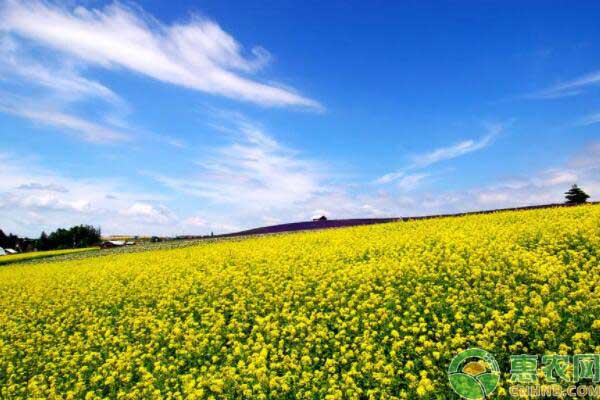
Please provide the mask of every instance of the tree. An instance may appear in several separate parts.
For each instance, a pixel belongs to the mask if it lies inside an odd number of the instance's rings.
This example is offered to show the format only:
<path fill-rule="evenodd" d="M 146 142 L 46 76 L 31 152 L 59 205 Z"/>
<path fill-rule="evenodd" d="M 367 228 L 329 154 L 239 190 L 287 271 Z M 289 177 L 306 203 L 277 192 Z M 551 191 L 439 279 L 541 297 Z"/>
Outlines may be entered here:
<path fill-rule="evenodd" d="M 93 226 L 85 225 L 78 226 L 74 226 L 68 229 L 60 228 L 49 234 L 47 240 L 48 240 L 50 249 L 57 249 L 80 248 L 92 246 L 98 244 L 101 240 L 101 233 L 100 228 L 94 228 Z"/>
<path fill-rule="evenodd" d="M 29 242 L 27 238 L 22 238 L 14 234 L 10 233 L 7 236 L 0 228 L 0 247 L 21 250 L 26 247 Z"/>
<path fill-rule="evenodd" d="M 585 203 L 590 196 L 575 184 L 574 184 L 569 191 L 565 192 L 565 196 L 567 200 L 566 203 L 569 204 L 580 204 Z"/>
<path fill-rule="evenodd" d="M 36 243 L 36 248 L 41 251 L 48 250 L 50 249 L 50 242 L 48 238 L 48 236 L 45 231 L 42 231 L 42 232 L 39 238 Z"/>
<path fill-rule="evenodd" d="M 20 251 L 30 251 L 34 249 L 41 250 L 67 249 L 74 248 L 79 248 L 95 246 L 101 242 L 101 229 L 88 225 L 74 226 L 68 229 L 60 228 L 48 235 L 43 231 L 38 239 L 21 238 L 13 234 L 6 234 L 0 229 L 0 247 L 16 249 Z"/>

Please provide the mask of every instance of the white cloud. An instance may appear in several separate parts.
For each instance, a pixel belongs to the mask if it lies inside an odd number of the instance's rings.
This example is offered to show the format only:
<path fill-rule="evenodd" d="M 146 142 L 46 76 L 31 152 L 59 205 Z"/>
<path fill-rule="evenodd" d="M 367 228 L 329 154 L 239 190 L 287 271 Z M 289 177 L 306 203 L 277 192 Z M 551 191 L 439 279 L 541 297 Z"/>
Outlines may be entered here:
<path fill-rule="evenodd" d="M 200 91 L 269 106 L 296 106 L 320 109 L 319 103 L 287 89 L 271 84 L 261 83 L 243 76 L 256 71 L 266 64 L 270 58 L 266 50 L 259 47 L 252 49 L 253 57 L 249 58 L 243 55 L 243 49 L 235 39 L 220 28 L 215 22 L 197 17 L 186 23 L 164 25 L 138 8 L 128 7 L 120 3 L 114 3 L 102 9 L 91 9 L 80 6 L 73 9 L 45 2 L 33 0 L 26 1 L 6 0 L 0 8 L 0 29 L 37 42 L 55 50 L 77 57 L 81 61 L 107 68 L 124 68 L 162 81 Z"/>
<path fill-rule="evenodd" d="M 381 210 L 376 207 L 375 207 L 370 204 L 365 204 L 361 206 L 361 210 L 365 213 L 363 215 L 371 217 L 378 217 L 382 216 L 386 214 L 385 211 Z"/>
<path fill-rule="evenodd" d="M 131 217 L 146 222 L 150 221 L 153 223 L 158 223 L 163 224 L 171 222 L 172 223 L 176 223 L 176 215 L 164 206 L 151 204 L 143 202 L 135 202 L 135 203 L 121 212 L 122 215 Z"/>
<path fill-rule="evenodd" d="M 66 105 L 73 102 L 94 99 L 100 99 L 114 107 L 123 110 L 128 108 L 127 104 L 111 90 L 102 84 L 82 77 L 75 66 L 64 57 L 58 58 L 42 56 L 32 49 L 27 49 L 9 36 L 0 36 L 0 82 L 9 89 L 0 92 L 0 111 L 14 115 L 57 128 L 67 130 L 86 140 L 96 142 L 122 140 L 130 136 L 107 123 L 93 122 L 86 118 L 64 111 Z M 37 62 L 36 58 L 44 59 L 43 63 Z"/>
<path fill-rule="evenodd" d="M 411 174 L 406 172 L 412 168 L 406 168 L 408 169 L 386 174 L 380 177 L 375 180 L 374 183 L 379 184 L 385 184 L 393 182 L 396 182 L 396 186 L 400 189 L 408 191 L 414 189 L 421 182 L 432 174 L 426 173 L 417 173 Z"/>
<path fill-rule="evenodd" d="M 164 143 L 177 148 L 182 148 L 186 146 L 183 141 L 166 135 L 146 131 L 130 125 L 123 117 L 131 111 L 128 103 L 104 85 L 81 76 L 78 65 L 67 57 L 55 57 L 37 54 L 36 50 L 21 46 L 9 36 L 0 34 L 0 82 L 5 88 L 0 90 L 0 112 L 11 114 L 51 128 L 60 133 L 66 133 L 89 142 L 104 144 L 130 140 L 136 137 L 142 137 L 157 142 Z M 84 115 L 73 112 L 72 104 L 93 101 L 94 114 L 100 114 L 96 121 L 89 112 Z M 35 59 L 44 59 L 43 65 Z"/>
<path fill-rule="evenodd" d="M 198 170 L 195 175 L 184 178 L 174 178 L 155 173 L 148 173 L 166 186 L 190 195 L 203 198 L 216 204 L 232 206 L 236 209 L 257 212 L 261 210 L 272 212 L 277 209 L 288 208 L 311 197 L 323 190 L 323 177 L 320 173 L 320 166 L 316 162 L 302 158 L 294 151 L 283 146 L 257 128 L 243 124 L 237 126 L 239 135 L 234 142 L 222 147 L 210 149 L 203 155 L 203 159 L 196 162 Z"/>
<path fill-rule="evenodd" d="M 567 170 L 552 170 L 554 169 L 543 172 L 535 181 L 535 184 L 541 187 L 545 187 L 557 185 L 562 184 L 572 184 L 577 182 L 578 176 L 575 172 Z"/>
<path fill-rule="evenodd" d="M 67 200 L 55 194 L 45 193 L 41 193 L 37 194 L 31 194 L 18 196 L 14 194 L 9 194 L 4 196 L 4 204 L 9 204 L 17 207 L 21 207 L 26 209 L 40 211 L 60 211 L 81 213 L 85 213 L 91 210 L 91 203 L 85 199 L 79 200 Z"/>
<path fill-rule="evenodd" d="M 380 184 L 386 184 L 392 182 L 401 178 L 405 176 L 406 173 L 403 171 L 399 171 L 397 172 L 389 173 L 384 175 L 380 177 L 375 180 L 375 183 Z"/>
<path fill-rule="evenodd" d="M 200 216 L 195 215 L 188 218 L 183 221 L 183 227 L 188 234 L 192 233 L 208 234 L 211 232 L 216 232 L 220 233 L 227 232 L 234 232 L 242 230 L 241 226 L 225 223 L 221 223 L 215 220 L 214 216 L 211 216 L 211 221 L 208 220 Z"/>
<path fill-rule="evenodd" d="M 189 217 L 186 221 L 187 224 L 191 226 L 201 227 L 205 227 L 208 225 L 208 221 L 205 219 L 199 216 L 191 216 L 193 217 Z"/>
<path fill-rule="evenodd" d="M 494 207 L 499 204 L 503 204 L 507 203 L 510 199 L 509 193 L 503 192 L 497 193 L 499 192 L 483 192 L 477 194 L 476 197 L 477 203 L 486 207 Z"/>
<path fill-rule="evenodd" d="M 34 122 L 64 130 L 80 138 L 90 142 L 103 143 L 109 143 L 115 141 L 125 141 L 130 139 L 131 135 L 125 132 L 117 130 L 112 127 L 92 122 L 73 115 L 70 115 L 59 111 L 39 109 L 29 109 L 26 104 L 13 104 L 5 103 L 0 100 L 0 111 L 28 119 Z"/>
<path fill-rule="evenodd" d="M 55 184 L 43 184 L 36 182 L 29 182 L 31 183 L 22 184 L 17 187 L 17 189 L 25 190 L 44 191 L 52 192 L 67 193 L 68 189 L 62 186 Z"/>
<path fill-rule="evenodd" d="M 125 102 L 109 89 L 97 82 L 89 80 L 79 75 L 77 70 L 68 62 L 55 60 L 51 57 L 45 59 L 43 64 L 36 62 L 31 49 L 26 49 L 8 36 L 0 36 L 0 82 L 5 89 L 0 89 L 0 112 L 17 116 L 91 142 L 102 143 L 129 140 L 132 135 L 124 130 L 105 122 L 92 121 L 89 116 L 79 116 L 65 110 L 71 102 L 93 99 L 100 99 L 114 108 L 127 109 Z"/>
<path fill-rule="evenodd" d="M 343 187 L 332 183 L 336 176 L 330 167 L 304 157 L 298 152 L 281 144 L 242 116 L 231 113 L 214 113 L 224 118 L 218 124 L 227 134 L 228 143 L 219 147 L 206 149 L 195 163 L 197 170 L 185 176 L 170 176 L 158 171 L 144 171 L 143 174 L 152 178 L 166 187 L 179 193 L 177 197 L 188 196 L 200 199 L 204 213 L 196 218 L 190 219 L 186 223 L 201 228 L 209 226 L 217 232 L 223 232 L 222 228 L 234 226 L 243 229 L 298 220 L 309 220 L 314 214 L 325 213 L 330 217 L 351 215 L 358 216 L 381 214 L 376 208 L 364 209 L 360 208 L 366 203 L 353 199 Z"/>
<path fill-rule="evenodd" d="M 583 126 L 587 126 L 600 123 L 600 113 L 596 113 L 587 116 L 581 119 L 578 123 L 578 125 Z"/>
<path fill-rule="evenodd" d="M 479 139 L 477 140 L 471 139 L 460 142 L 448 147 L 444 147 L 436 149 L 430 152 L 414 156 L 412 160 L 411 168 L 423 168 L 442 161 L 456 158 L 482 149 L 490 145 L 496 136 L 501 132 L 502 128 L 500 125 L 494 125 L 488 129 L 488 133 Z"/>
<path fill-rule="evenodd" d="M 526 96 L 534 99 L 553 99 L 578 95 L 583 93 L 587 88 L 600 85 L 600 71 L 597 71 L 567 82 L 556 85 L 536 93 Z"/>
<path fill-rule="evenodd" d="M 408 171 L 422 169 L 443 161 L 457 158 L 462 156 L 485 148 L 492 144 L 494 140 L 503 130 L 503 126 L 498 124 L 488 126 L 486 134 L 477 140 L 473 139 L 468 139 L 450 146 L 436 149 L 426 153 L 414 155 L 410 158 L 409 164 L 401 170 L 386 174 L 376 179 L 373 183 L 380 184 L 387 184 L 395 181 L 399 181 L 399 188 L 413 188 L 421 181 L 431 174 L 425 173 L 408 174 Z"/>
<path fill-rule="evenodd" d="M 70 63 L 55 63 L 46 59 L 42 65 L 32 57 L 26 55 L 26 51 L 14 40 L 9 36 L 0 37 L 0 81 L 17 81 L 32 85 L 45 87 L 69 99 L 76 99 L 84 97 L 94 97 L 115 103 L 124 102 L 112 90 L 97 82 L 82 77 Z"/>
<path fill-rule="evenodd" d="M 450 191 L 413 191 L 408 194 L 395 194 L 384 191 L 373 193 L 353 194 L 342 189 L 335 193 L 330 192 L 314 200 L 313 204 L 318 204 L 321 208 L 331 210 L 337 215 L 346 217 L 363 216 L 412 216 L 462 212 L 552 203 L 564 203 L 564 193 L 572 184 L 577 183 L 596 201 L 600 199 L 600 142 L 596 141 L 586 144 L 581 151 L 573 156 L 567 163 L 526 175 L 501 179 L 484 186 Z M 399 174 L 395 181 L 400 180 L 409 175 Z M 360 206 L 367 203 L 368 207 Z"/>
<path fill-rule="evenodd" d="M 431 175 L 428 173 L 418 173 L 416 174 L 412 174 L 404 176 L 398 180 L 397 187 L 403 190 L 408 191 L 415 189 L 419 183 Z"/>
<path fill-rule="evenodd" d="M 100 225 L 106 234 L 155 234 L 164 235 L 223 233 L 277 223 L 308 220 L 313 216 L 324 214 L 331 218 L 358 218 L 411 216 L 458 212 L 530 205 L 563 201 L 563 194 L 573 182 L 578 184 L 596 200 L 600 197 L 600 142 L 590 142 L 566 163 L 526 175 L 501 179 L 484 186 L 451 191 L 435 191 L 415 190 L 415 186 L 426 172 L 407 173 L 394 181 L 405 189 L 396 192 L 383 189 L 373 192 L 370 185 L 335 184 L 331 169 L 283 145 L 247 121 L 241 119 L 236 126 L 226 127 L 232 136 L 226 136 L 231 142 L 215 149 L 211 148 L 201 162 L 197 163 L 195 173 L 184 176 L 167 176 L 157 172 L 147 174 L 177 193 L 160 196 L 144 191 L 134 190 L 131 182 L 117 180 L 77 179 L 66 177 L 38 167 L 36 162 L 0 154 L 0 218 L 4 230 L 36 235 L 43 229 L 48 230 L 80 223 Z"/>
<path fill-rule="evenodd" d="M 594 141 L 586 144 L 583 150 L 572 157 L 568 162 L 568 166 L 572 168 L 576 168 L 586 170 L 592 170 L 600 167 L 600 141 Z"/>
<path fill-rule="evenodd" d="M 439 200 L 434 206 L 447 212 L 459 212 L 477 209 L 490 209 L 564 202 L 564 193 L 571 185 L 576 183 L 580 186 L 597 201 L 600 197 L 600 142 L 593 142 L 586 145 L 583 152 L 573 157 L 564 165 L 536 172 L 531 175 L 505 179 L 483 187 L 453 192 L 437 196 Z"/>
<path fill-rule="evenodd" d="M 82 223 L 96 225 L 100 225 L 105 233 L 140 233 L 145 234 L 172 233 L 178 228 L 176 215 L 163 204 L 166 198 L 146 192 L 134 192 L 126 182 L 112 179 L 77 179 L 64 176 L 47 169 L 39 167 L 36 160 L 20 158 L 5 154 L 0 154 L 0 219 L 3 230 L 34 236 L 38 236 L 42 229 L 48 231 L 58 228 Z"/>
<path fill-rule="evenodd" d="M 539 204 L 563 201 L 563 193 L 572 183 L 578 183 L 595 198 L 600 197 L 600 182 L 594 169 L 600 167 L 598 155 L 588 150 L 600 147 L 593 143 L 586 146 L 586 153 L 579 155 L 568 164 L 526 175 L 502 179 L 485 186 L 452 191 L 432 192 L 415 189 L 422 180 L 429 177 L 429 172 L 399 173 L 393 179 L 400 191 L 391 193 L 386 190 L 367 192 L 372 186 L 333 184 L 331 168 L 325 168 L 317 162 L 305 159 L 295 151 L 287 148 L 243 119 L 244 123 L 236 127 L 224 126 L 230 135 L 237 131 L 239 135 L 234 142 L 214 150 L 209 157 L 198 164 L 199 170 L 194 174 L 184 177 L 173 177 L 157 174 L 148 174 L 164 185 L 182 195 L 196 197 L 209 202 L 202 204 L 203 214 L 184 221 L 190 229 L 206 230 L 208 225 L 224 227 L 234 225 L 242 229 L 285 222 L 309 220 L 314 216 L 324 214 L 331 218 L 358 218 L 411 216 L 450 213 Z M 472 143 L 483 143 L 483 139 Z M 223 230 L 212 228 L 218 233 Z M 475 144 L 468 148 L 479 147 Z"/>

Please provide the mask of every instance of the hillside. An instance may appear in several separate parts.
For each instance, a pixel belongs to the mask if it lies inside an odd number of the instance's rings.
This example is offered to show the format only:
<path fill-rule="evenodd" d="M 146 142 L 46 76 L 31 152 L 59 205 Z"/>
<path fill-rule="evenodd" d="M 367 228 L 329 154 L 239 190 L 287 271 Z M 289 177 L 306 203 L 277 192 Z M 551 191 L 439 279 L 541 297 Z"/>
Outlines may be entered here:
<path fill-rule="evenodd" d="M 480 214 L 485 214 L 509 211 L 520 211 L 550 208 L 579 206 L 577 204 L 555 203 L 547 204 L 506 208 L 471 211 L 451 214 L 442 214 L 415 216 L 406 216 L 382 218 L 337 219 L 320 221 L 307 221 L 281 224 L 262 227 L 226 234 L 218 235 L 211 237 L 230 237 L 278 233 L 335 228 L 368 225 L 386 223 L 398 221 L 407 221 L 437 218 L 457 217 Z M 204 236 L 183 236 L 182 238 L 190 239 L 197 238 L 207 238 Z M 586 204 L 598 204 L 598 202 L 590 202 Z"/>
<path fill-rule="evenodd" d="M 36 398 L 166 398 L 181 399 L 220 398 L 402 398 L 457 398 L 448 384 L 448 364 L 459 351 L 476 345 L 494 354 L 503 373 L 496 394 L 501 396 L 508 391 L 509 355 L 522 353 L 543 354 L 547 352 L 600 353 L 600 292 L 593 289 L 600 284 L 600 205 L 581 206 L 439 218 L 281 235 L 201 242 L 194 246 L 35 264 L 14 264 L 0 269 L 0 397 L 13 399 Z"/>

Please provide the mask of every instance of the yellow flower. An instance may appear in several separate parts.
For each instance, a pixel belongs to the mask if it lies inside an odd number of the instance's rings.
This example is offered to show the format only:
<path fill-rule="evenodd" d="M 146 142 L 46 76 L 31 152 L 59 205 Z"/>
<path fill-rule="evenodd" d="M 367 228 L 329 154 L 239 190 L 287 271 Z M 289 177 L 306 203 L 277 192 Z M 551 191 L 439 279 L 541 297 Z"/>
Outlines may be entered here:
<path fill-rule="evenodd" d="M 0 398 L 144 399 L 341 398 L 448 398 L 448 363 L 460 350 L 481 346 L 495 355 L 503 372 L 511 371 L 507 361 L 511 354 L 573 354 L 577 351 L 599 353 L 596 337 L 600 324 L 596 309 L 600 296 L 597 290 L 600 205 L 583 206 L 423 220 L 282 235 L 189 243 L 173 241 L 170 248 L 150 247 L 145 251 L 98 256 L 94 251 L 78 253 L 70 260 L 49 260 L 0 267 Z M 504 379 L 493 396 L 507 397 L 508 387 Z"/>

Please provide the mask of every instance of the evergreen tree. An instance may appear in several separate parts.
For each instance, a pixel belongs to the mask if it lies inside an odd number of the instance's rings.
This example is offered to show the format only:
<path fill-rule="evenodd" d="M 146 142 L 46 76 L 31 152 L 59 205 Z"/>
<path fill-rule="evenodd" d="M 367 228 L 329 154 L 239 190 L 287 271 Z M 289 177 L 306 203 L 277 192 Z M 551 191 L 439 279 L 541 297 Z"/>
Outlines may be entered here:
<path fill-rule="evenodd" d="M 590 196 L 575 184 L 574 184 L 569 191 L 565 192 L 565 196 L 567 200 L 566 203 L 569 204 L 580 204 L 585 203 Z"/>

